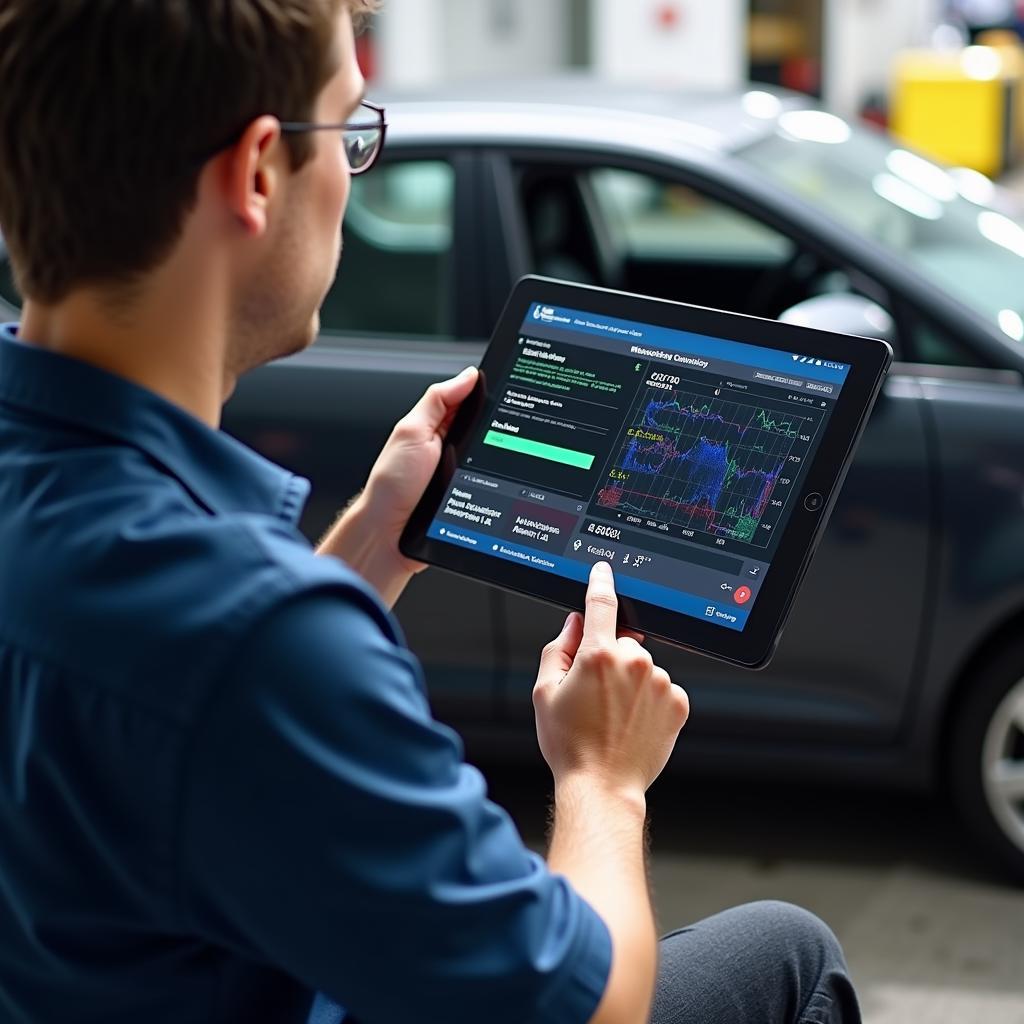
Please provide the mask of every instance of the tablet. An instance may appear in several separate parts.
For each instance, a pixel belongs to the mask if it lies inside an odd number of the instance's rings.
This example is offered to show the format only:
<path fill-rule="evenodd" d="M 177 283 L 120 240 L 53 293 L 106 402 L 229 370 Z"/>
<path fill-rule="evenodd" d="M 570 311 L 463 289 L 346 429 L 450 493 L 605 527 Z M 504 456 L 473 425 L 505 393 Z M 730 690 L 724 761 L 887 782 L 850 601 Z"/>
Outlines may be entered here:
<path fill-rule="evenodd" d="M 733 664 L 763 668 L 772 654 L 891 361 L 893 352 L 884 341 L 851 337 L 641 296 L 529 277 L 516 285 L 482 362 L 480 382 L 451 425 L 439 467 L 400 541 L 403 552 L 411 558 L 571 609 L 583 609 L 589 570 L 600 559 L 614 566 L 622 625 Z"/>

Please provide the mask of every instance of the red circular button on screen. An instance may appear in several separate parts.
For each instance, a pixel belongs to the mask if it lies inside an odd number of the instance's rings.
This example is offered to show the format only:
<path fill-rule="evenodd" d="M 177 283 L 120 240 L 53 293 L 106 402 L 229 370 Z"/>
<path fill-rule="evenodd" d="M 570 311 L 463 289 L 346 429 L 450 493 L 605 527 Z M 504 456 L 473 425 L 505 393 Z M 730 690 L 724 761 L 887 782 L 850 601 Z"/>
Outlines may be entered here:
<path fill-rule="evenodd" d="M 752 595 L 752 591 L 747 586 L 742 586 L 735 591 L 734 595 L 734 599 L 737 604 L 743 605 L 749 601 Z"/>

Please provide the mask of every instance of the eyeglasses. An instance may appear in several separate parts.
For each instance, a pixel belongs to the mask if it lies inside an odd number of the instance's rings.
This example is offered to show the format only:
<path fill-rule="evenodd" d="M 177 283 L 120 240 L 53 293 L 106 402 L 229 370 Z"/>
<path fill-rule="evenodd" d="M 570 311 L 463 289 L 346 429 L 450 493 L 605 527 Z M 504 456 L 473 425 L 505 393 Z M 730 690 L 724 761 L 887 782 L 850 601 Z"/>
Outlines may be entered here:
<path fill-rule="evenodd" d="M 342 124 L 327 124 L 307 122 L 281 122 L 280 127 L 284 134 L 317 131 L 337 131 L 341 133 L 351 174 L 358 175 L 369 171 L 377 161 L 383 149 L 387 128 L 384 108 L 364 100 L 359 106 L 356 121 Z"/>

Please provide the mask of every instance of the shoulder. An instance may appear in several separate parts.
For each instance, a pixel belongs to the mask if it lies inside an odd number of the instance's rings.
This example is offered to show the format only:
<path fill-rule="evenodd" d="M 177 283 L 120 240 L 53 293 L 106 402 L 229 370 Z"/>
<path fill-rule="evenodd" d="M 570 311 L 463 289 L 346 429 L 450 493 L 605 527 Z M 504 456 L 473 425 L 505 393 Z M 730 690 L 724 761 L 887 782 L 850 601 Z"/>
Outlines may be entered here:
<path fill-rule="evenodd" d="M 389 640 L 401 642 L 394 620 L 383 604 L 378 594 L 365 580 L 339 559 L 316 554 L 307 540 L 295 527 L 270 517 L 236 516 L 237 539 L 245 550 L 235 553 L 237 557 L 258 568 L 275 582 L 262 607 L 257 599 L 257 615 L 274 606 L 284 606 L 299 599 L 321 595 L 334 600 L 316 603 L 321 608 L 347 606 L 351 615 L 362 621 L 372 621 Z"/>
<path fill-rule="evenodd" d="M 310 594 L 332 594 L 336 605 L 349 606 L 365 625 L 398 645 L 398 631 L 371 587 L 339 560 L 317 556 L 295 525 L 269 514 L 211 514 L 197 507 L 185 490 L 139 460 L 118 469 L 118 485 L 78 488 L 63 501 L 52 495 L 33 512 L 22 504 L 19 514 L 26 528 L 13 530 L 20 538 L 0 579 L 4 606 L 12 609 L 2 628 L 8 640 L 64 670 L 93 679 L 104 688 L 184 723 L 190 720 L 243 638 L 250 636 L 256 623 L 266 622 L 275 610 Z"/>
<path fill-rule="evenodd" d="M 227 673 L 231 672 L 242 650 L 257 644 L 264 653 L 274 644 L 293 653 L 313 643 L 313 624 L 329 617 L 332 636 L 344 637 L 347 643 L 374 641 L 400 649 L 401 639 L 394 621 L 372 588 L 342 561 L 317 555 L 296 527 L 274 517 L 246 514 L 166 523 L 167 533 L 158 541 L 160 570 L 154 593 L 141 599 L 165 611 L 167 619 L 152 638 L 163 651 L 174 677 L 180 680 L 188 673 L 193 678 L 199 699 Z M 138 656 L 148 661 L 150 656 L 139 651 Z"/>

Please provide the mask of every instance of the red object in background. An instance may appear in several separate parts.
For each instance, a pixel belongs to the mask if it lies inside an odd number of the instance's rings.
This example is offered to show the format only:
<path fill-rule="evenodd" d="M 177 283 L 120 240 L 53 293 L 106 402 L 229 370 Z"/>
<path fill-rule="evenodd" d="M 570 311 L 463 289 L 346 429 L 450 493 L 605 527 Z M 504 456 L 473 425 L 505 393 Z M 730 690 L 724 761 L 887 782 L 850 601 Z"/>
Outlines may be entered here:
<path fill-rule="evenodd" d="M 369 82 L 375 78 L 376 70 L 376 50 L 372 33 L 367 32 L 358 37 L 356 43 L 358 63 L 364 78 Z"/>
<path fill-rule="evenodd" d="M 889 118 L 887 110 L 879 104 L 873 103 L 868 103 L 863 108 L 860 115 L 863 121 L 874 126 L 884 130 L 889 128 Z"/>
<path fill-rule="evenodd" d="M 820 95 L 821 87 L 821 65 L 817 59 L 810 57 L 794 57 L 785 60 L 782 64 L 780 74 L 781 84 L 786 88 L 812 95 Z"/>
<path fill-rule="evenodd" d="M 658 27 L 665 31 L 673 31 L 679 27 L 682 21 L 682 12 L 680 8 L 677 4 L 669 3 L 664 3 L 658 7 L 655 17 Z"/>

